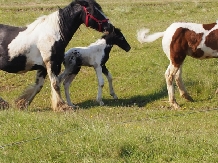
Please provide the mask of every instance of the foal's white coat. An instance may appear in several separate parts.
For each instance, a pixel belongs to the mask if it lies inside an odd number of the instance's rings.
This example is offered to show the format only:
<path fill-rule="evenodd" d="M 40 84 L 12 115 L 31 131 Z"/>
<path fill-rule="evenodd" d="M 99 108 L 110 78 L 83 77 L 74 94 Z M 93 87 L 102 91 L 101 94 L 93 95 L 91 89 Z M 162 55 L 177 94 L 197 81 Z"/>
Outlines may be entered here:
<path fill-rule="evenodd" d="M 104 80 L 102 75 L 102 71 L 101 62 L 104 55 L 104 50 L 107 45 L 106 44 L 106 40 L 104 39 L 98 39 L 97 41 L 91 44 L 87 47 L 77 47 L 69 49 L 65 54 L 65 71 L 60 75 L 59 76 L 60 81 L 64 80 L 64 86 L 66 98 L 68 105 L 75 107 L 73 103 L 71 102 L 69 92 L 69 87 L 74 78 L 75 78 L 76 74 L 71 74 L 72 68 L 76 62 L 75 61 L 76 57 L 79 57 L 77 56 L 78 54 L 82 62 L 81 66 L 89 66 L 94 68 L 97 76 L 98 82 L 98 92 L 96 100 L 101 106 L 104 105 L 104 104 L 102 100 L 102 89 L 104 85 Z M 106 77 L 107 77 L 109 84 L 109 86 L 111 97 L 112 95 L 114 99 L 118 99 L 114 91 L 112 83 L 112 76 L 109 72 Z"/>

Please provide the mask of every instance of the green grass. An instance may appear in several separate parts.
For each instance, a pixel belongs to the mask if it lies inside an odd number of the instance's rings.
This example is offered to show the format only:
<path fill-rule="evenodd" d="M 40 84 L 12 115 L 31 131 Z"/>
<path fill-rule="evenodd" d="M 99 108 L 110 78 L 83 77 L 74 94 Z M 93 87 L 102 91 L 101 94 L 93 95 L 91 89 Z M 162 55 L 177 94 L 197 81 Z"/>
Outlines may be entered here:
<path fill-rule="evenodd" d="M 80 109 L 75 112 L 55 113 L 50 109 L 50 83 L 47 77 L 44 87 L 27 110 L 18 112 L 14 106 L 14 101 L 26 87 L 35 81 L 35 72 L 29 72 L 25 74 L 10 74 L 0 71 L 0 96 L 9 102 L 11 106 L 9 110 L 0 111 L 0 162 L 6 163 L 53 162 L 74 163 L 81 162 L 112 163 L 125 162 L 129 163 L 160 162 L 174 162 L 178 163 L 191 162 L 218 162 L 218 142 L 217 133 L 218 127 L 217 96 L 215 92 L 218 87 L 217 67 L 218 61 L 214 59 L 206 60 L 198 60 L 187 57 L 183 67 L 183 79 L 187 89 L 196 102 L 191 103 L 180 98 L 176 89 L 176 96 L 178 103 L 182 106 L 181 110 L 176 111 L 169 108 L 167 91 L 164 76 L 165 71 L 169 63 L 161 47 L 161 39 L 149 44 L 140 44 L 136 39 L 136 30 L 143 27 L 150 28 L 152 32 L 163 31 L 172 23 L 178 21 L 205 23 L 215 22 L 217 18 L 218 2 L 212 1 L 161 1 L 157 0 L 145 1 L 139 0 L 108 1 L 98 0 L 104 11 L 114 25 L 120 28 L 133 48 L 127 53 L 118 48 L 114 47 L 107 65 L 114 79 L 114 87 L 119 99 L 113 101 L 108 92 L 108 85 L 106 79 L 103 91 L 103 99 L 105 106 L 100 107 L 95 101 L 97 90 L 97 82 L 95 73 L 92 68 L 83 68 L 71 86 L 71 97 L 73 102 L 79 105 Z M 55 1 L 26 0 L 14 1 L 1 0 L 0 5 L 0 22 L 5 24 L 23 26 L 31 23 L 39 16 L 56 11 L 58 6 L 63 7 L 71 1 Z M 67 48 L 75 46 L 86 46 L 98 39 L 101 34 L 82 25 L 75 35 Z"/>

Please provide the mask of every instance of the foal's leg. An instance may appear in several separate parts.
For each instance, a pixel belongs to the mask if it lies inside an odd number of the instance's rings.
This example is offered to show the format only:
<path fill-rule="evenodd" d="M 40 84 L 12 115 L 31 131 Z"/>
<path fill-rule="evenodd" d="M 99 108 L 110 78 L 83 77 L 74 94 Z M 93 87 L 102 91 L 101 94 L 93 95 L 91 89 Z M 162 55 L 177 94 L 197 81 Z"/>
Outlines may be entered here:
<path fill-rule="evenodd" d="M 73 81 L 77 74 L 72 74 L 68 76 L 67 76 L 64 81 L 63 83 L 64 87 L 65 94 L 68 105 L 72 106 L 73 108 L 77 108 L 76 107 L 71 101 L 69 92 L 69 88 L 72 81 Z"/>
<path fill-rule="evenodd" d="M 181 65 L 175 76 L 175 80 L 179 90 L 180 94 L 180 96 L 188 100 L 189 101 L 193 102 L 194 100 L 192 98 L 188 93 L 186 89 L 182 80 L 182 65 Z"/>
<path fill-rule="evenodd" d="M 109 88 L 110 94 L 114 99 L 118 99 L 117 95 L 115 94 L 112 82 L 112 77 L 111 73 L 110 73 L 105 65 L 102 66 L 102 71 L 104 75 L 105 75 L 107 79 L 109 84 Z"/>
<path fill-rule="evenodd" d="M 96 73 L 98 80 L 98 92 L 96 100 L 100 105 L 100 106 L 104 105 L 103 101 L 102 100 L 102 89 L 104 85 L 104 80 L 102 74 L 102 67 L 100 66 L 96 67 L 95 68 Z"/>
<path fill-rule="evenodd" d="M 173 84 L 175 76 L 175 75 L 177 72 L 179 68 L 175 67 L 171 64 L 170 64 L 167 69 L 165 73 L 166 82 L 168 91 L 169 100 L 170 106 L 171 106 L 176 109 L 180 108 L 180 107 L 176 101 L 175 96 L 175 90 Z"/>
<path fill-rule="evenodd" d="M 35 85 L 31 86 L 25 90 L 21 96 L 15 101 L 16 104 L 19 109 L 24 109 L 28 107 L 36 95 L 38 93 L 39 93 L 43 86 L 44 81 L 47 74 L 46 69 L 41 69 L 37 71 Z"/>

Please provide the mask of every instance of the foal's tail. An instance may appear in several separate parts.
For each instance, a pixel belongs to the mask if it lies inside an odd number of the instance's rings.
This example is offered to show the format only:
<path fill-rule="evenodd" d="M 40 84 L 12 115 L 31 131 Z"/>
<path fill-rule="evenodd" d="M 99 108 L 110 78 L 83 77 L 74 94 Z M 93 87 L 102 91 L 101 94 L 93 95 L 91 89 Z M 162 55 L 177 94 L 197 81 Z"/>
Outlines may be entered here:
<path fill-rule="evenodd" d="M 156 40 L 161 37 L 163 37 L 165 32 L 160 32 L 154 33 L 150 35 L 146 35 L 148 34 L 150 30 L 148 29 L 143 28 L 137 31 L 137 38 L 140 43 L 151 42 L 155 41 Z"/>

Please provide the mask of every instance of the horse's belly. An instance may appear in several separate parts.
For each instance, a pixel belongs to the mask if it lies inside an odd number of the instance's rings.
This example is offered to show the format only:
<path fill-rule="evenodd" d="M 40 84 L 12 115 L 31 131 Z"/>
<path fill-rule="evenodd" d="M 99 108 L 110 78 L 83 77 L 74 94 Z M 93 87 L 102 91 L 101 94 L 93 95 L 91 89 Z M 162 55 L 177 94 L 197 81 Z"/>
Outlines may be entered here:
<path fill-rule="evenodd" d="M 44 64 L 41 56 L 37 53 L 33 53 L 35 52 L 32 53 L 16 55 L 15 57 L 11 58 L 8 56 L 0 56 L 0 69 L 7 72 L 12 73 L 22 73 L 33 70 L 40 69 L 40 67 L 44 67 Z"/>

